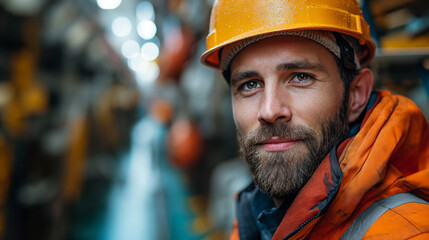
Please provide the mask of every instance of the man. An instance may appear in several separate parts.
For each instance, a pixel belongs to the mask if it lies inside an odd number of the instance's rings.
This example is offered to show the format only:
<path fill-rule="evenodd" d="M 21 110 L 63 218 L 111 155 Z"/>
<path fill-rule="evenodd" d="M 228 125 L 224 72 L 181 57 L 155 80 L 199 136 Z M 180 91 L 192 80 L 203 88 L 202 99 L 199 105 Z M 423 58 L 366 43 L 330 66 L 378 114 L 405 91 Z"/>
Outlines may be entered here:
<path fill-rule="evenodd" d="M 369 36 L 369 29 L 355 0 L 334 1 L 330 0 L 307 1 L 299 0 L 217 0 L 213 7 L 206 50 L 201 59 L 204 64 L 220 69 L 231 88 L 234 115 L 241 152 L 253 175 L 254 182 L 237 196 L 237 218 L 231 239 L 381 239 L 429 239 L 429 164 L 429 125 L 422 113 L 410 100 L 386 91 L 372 91 L 373 81 L 372 71 L 366 68 L 375 54 L 375 47 Z"/>

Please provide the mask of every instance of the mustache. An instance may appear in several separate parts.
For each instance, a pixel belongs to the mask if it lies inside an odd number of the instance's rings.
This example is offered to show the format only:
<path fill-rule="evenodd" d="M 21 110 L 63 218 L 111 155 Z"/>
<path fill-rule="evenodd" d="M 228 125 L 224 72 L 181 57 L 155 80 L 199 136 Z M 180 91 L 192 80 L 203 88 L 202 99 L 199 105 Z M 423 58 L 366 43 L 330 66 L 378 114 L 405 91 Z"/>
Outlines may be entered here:
<path fill-rule="evenodd" d="M 246 138 L 245 143 L 248 146 L 252 146 L 260 144 L 263 141 L 275 137 L 286 138 L 303 141 L 314 138 L 316 133 L 312 130 L 308 128 L 301 126 L 293 126 L 287 122 L 281 122 L 274 124 L 267 125 L 269 124 L 262 125 L 256 129 L 250 132 Z"/>

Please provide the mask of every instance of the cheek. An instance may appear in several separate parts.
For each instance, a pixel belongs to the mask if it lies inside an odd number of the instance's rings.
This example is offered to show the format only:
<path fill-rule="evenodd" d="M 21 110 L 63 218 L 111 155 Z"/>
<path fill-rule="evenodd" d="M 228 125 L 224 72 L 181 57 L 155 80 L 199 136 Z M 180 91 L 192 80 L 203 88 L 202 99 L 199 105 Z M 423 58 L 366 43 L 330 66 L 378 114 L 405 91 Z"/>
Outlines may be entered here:
<path fill-rule="evenodd" d="M 238 130 L 245 134 L 245 135 L 252 130 L 252 126 L 257 125 L 258 121 L 257 117 L 258 109 L 257 111 L 257 106 L 253 106 L 249 101 L 237 100 L 233 100 L 232 108 L 233 112 L 233 116 L 235 124 Z"/>
<path fill-rule="evenodd" d="M 295 116 L 299 118 L 295 119 L 302 122 L 299 124 L 305 123 L 310 127 L 314 128 L 318 128 L 317 125 L 319 125 L 320 121 L 329 119 L 337 112 L 340 107 L 342 99 L 342 94 L 337 91 L 330 89 L 326 89 L 326 91 L 315 91 L 310 94 L 303 94 L 295 99 L 299 99 L 295 107 Z"/>
<path fill-rule="evenodd" d="M 323 101 L 321 101 L 323 111 L 331 117 L 332 117 L 332 115 L 336 114 L 341 106 L 343 98 L 343 86 L 341 85 L 339 86 L 335 86 L 331 88 L 326 90 L 326 92 L 323 92 L 323 98 L 322 96 Z"/>

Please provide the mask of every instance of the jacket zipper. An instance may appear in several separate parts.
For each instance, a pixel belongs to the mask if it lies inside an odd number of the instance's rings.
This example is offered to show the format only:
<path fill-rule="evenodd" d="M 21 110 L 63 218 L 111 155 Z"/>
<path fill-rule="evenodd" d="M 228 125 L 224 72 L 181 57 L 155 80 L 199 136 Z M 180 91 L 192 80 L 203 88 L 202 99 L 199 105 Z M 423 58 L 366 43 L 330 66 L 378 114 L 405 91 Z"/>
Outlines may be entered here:
<path fill-rule="evenodd" d="M 290 238 L 303 228 L 310 222 L 319 216 L 321 214 L 318 214 L 314 216 L 309 219 L 299 226 L 287 236 L 284 238 L 282 239 L 285 240 L 286 240 Z"/>

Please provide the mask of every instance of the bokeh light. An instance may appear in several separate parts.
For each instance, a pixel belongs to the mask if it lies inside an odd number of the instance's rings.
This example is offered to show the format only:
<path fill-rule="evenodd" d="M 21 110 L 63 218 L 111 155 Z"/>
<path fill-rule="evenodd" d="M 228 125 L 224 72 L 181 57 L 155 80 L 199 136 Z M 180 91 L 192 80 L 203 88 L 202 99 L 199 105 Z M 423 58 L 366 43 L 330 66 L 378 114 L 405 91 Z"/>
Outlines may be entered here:
<path fill-rule="evenodd" d="M 154 22 L 150 20 L 143 20 L 139 22 L 137 28 L 138 35 L 144 39 L 147 40 L 154 38 L 156 34 L 157 30 L 157 28 Z"/>
<path fill-rule="evenodd" d="M 156 59 L 159 55 L 159 48 L 156 44 L 151 42 L 148 42 L 144 44 L 143 45 L 141 48 L 141 54 L 144 59 L 148 61 L 151 61 Z"/>
<path fill-rule="evenodd" d="M 146 1 L 142 1 L 144 2 L 139 3 L 136 8 L 136 14 L 139 20 L 154 20 L 155 16 L 155 12 L 153 6 L 150 2 Z"/>
<path fill-rule="evenodd" d="M 133 40 L 128 40 L 122 44 L 121 51 L 124 57 L 129 59 L 136 55 L 140 53 L 140 47 L 137 41 Z"/>
<path fill-rule="evenodd" d="M 159 75 L 160 70 L 158 65 L 154 62 L 147 61 L 143 63 L 142 68 L 137 71 L 137 81 L 139 85 L 145 85 L 153 83 L 157 78 Z"/>
<path fill-rule="evenodd" d="M 98 6 L 102 9 L 108 10 L 115 9 L 122 3 L 122 0 L 97 0 L 97 2 Z"/>
<path fill-rule="evenodd" d="M 124 37 L 130 34 L 132 28 L 131 21 L 126 17 L 116 17 L 112 23 L 112 31 L 116 36 L 120 37 Z"/>

